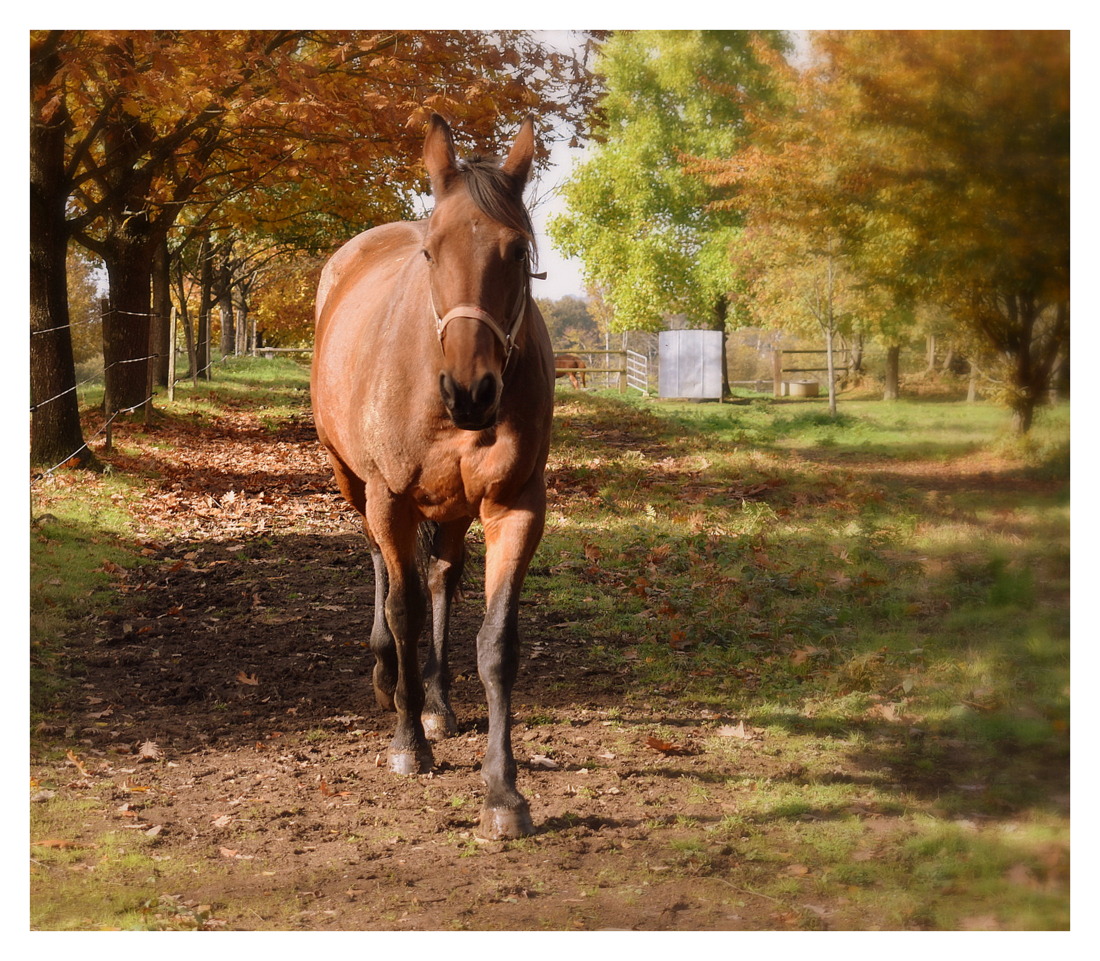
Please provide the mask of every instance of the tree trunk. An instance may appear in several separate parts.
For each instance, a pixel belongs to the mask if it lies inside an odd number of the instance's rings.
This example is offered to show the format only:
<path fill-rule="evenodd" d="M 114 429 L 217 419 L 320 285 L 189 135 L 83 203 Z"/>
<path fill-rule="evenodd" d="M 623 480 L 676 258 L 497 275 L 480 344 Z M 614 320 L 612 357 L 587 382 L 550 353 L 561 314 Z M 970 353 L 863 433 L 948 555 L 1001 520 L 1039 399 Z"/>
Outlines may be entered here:
<path fill-rule="evenodd" d="M 67 119 L 62 109 L 44 121 L 35 101 L 35 88 L 47 84 L 58 68 L 56 55 L 47 54 L 32 59 L 30 147 L 30 332 L 31 464 L 53 467 L 70 461 L 79 466 L 94 466 L 95 460 L 84 441 L 80 423 L 68 304 L 66 256 L 68 236 L 65 218 L 65 207 L 68 193 L 64 172 L 64 150 Z"/>
<path fill-rule="evenodd" d="M 728 314 L 729 304 L 727 298 L 723 296 L 716 300 L 711 329 L 721 331 L 722 335 L 722 346 L 721 350 L 722 364 L 722 397 L 727 398 L 732 396 L 729 382 L 727 352 L 728 339 L 726 322 Z"/>
<path fill-rule="evenodd" d="M 152 341 L 154 355 L 155 383 L 161 386 L 167 386 L 169 373 L 169 353 L 172 348 L 170 331 L 171 315 L 170 262 L 166 235 L 157 245 L 154 255 L 152 280 L 153 284 L 154 334 Z"/>
<path fill-rule="evenodd" d="M 899 397 L 900 345 L 892 345 L 888 348 L 886 357 L 885 380 L 883 399 L 889 401 L 896 401 Z"/>
<path fill-rule="evenodd" d="M 825 332 L 829 405 L 829 413 L 834 419 L 837 415 L 836 381 L 835 374 L 833 353 L 834 335 L 834 326 L 831 322 L 826 325 Z"/>
<path fill-rule="evenodd" d="M 242 296 L 237 301 L 235 312 L 236 332 L 236 343 L 234 353 L 238 356 L 248 355 L 249 349 L 249 321 L 246 304 Z"/>
<path fill-rule="evenodd" d="M 204 235 L 200 247 L 200 286 L 199 309 L 196 349 L 198 366 L 196 375 L 205 380 L 210 379 L 210 325 L 212 278 L 211 252 L 208 238 Z"/>
<path fill-rule="evenodd" d="M 179 314 L 183 324 L 189 364 L 188 375 L 192 381 L 193 386 L 197 386 L 197 351 L 194 330 L 187 304 L 187 295 L 184 277 L 184 268 L 182 263 L 177 263 L 177 292 L 179 308 Z"/>
<path fill-rule="evenodd" d="M 221 327 L 220 337 L 221 356 L 226 357 L 236 353 L 236 328 L 231 279 L 230 260 L 231 245 L 227 243 L 220 248 L 214 276 Z"/>
<path fill-rule="evenodd" d="M 104 246 L 104 258 L 108 272 L 110 293 L 109 308 L 103 320 L 105 393 L 104 408 L 110 418 L 115 412 L 138 410 L 147 402 L 147 366 L 150 362 L 151 284 L 154 245 L 144 218 L 134 214 L 121 223 L 112 225 Z"/>

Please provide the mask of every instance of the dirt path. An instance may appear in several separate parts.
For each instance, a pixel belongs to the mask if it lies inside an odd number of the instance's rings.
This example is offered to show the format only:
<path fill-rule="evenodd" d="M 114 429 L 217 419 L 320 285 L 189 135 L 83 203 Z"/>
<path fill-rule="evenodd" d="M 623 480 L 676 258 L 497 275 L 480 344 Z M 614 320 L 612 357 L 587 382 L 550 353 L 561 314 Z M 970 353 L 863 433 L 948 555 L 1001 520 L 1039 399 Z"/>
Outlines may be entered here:
<path fill-rule="evenodd" d="M 123 577 L 118 608 L 70 641 L 84 672 L 56 726 L 38 734 L 77 748 L 63 765 L 64 791 L 75 799 L 98 799 L 84 825 L 88 842 L 105 832 L 134 831 L 151 838 L 163 904 L 201 918 L 201 926 L 234 929 L 767 929 L 793 922 L 771 899 L 733 888 L 724 878 L 733 850 L 721 839 L 699 840 L 730 811 L 708 800 L 706 787 L 735 777 L 790 776 L 782 762 L 746 739 L 736 761 L 702 754 L 701 735 L 730 720 L 702 712 L 667 717 L 664 704 L 624 704 L 620 677 L 585 670 L 583 656 L 546 612 L 526 604 L 521 614 L 526 643 L 516 698 L 515 750 L 538 834 L 514 843 L 486 843 L 474 835 L 483 787 L 478 774 L 488 720 L 472 654 L 482 596 L 474 583 L 456 613 L 453 693 L 461 732 L 436 748 L 437 769 L 427 776 L 399 779 L 382 766 L 392 720 L 377 709 L 369 689 L 372 660 L 367 644 L 373 601 L 370 565 L 353 517 L 336 495 L 309 424 L 304 421 L 274 437 L 241 423 L 187 437 L 187 447 L 165 454 L 152 442 L 129 467 L 156 470 L 160 487 L 143 506 L 148 565 Z M 683 732 L 677 743 L 654 748 L 646 738 L 660 724 Z M 38 760 L 31 776 L 57 778 L 56 764 Z M 165 539 L 162 522 L 186 530 L 183 538 Z M 66 870 L 96 872 L 94 855 Z"/>

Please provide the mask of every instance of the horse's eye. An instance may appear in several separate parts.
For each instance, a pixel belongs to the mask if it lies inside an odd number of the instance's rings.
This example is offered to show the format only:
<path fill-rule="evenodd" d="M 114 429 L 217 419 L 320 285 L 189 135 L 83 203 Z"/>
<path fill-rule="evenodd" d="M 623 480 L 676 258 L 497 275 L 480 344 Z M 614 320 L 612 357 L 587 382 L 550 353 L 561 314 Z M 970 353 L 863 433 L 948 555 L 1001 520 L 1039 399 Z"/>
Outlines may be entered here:
<path fill-rule="evenodd" d="M 433 259 L 429 251 L 426 248 L 421 251 L 425 259 L 429 264 L 434 263 Z"/>
<path fill-rule="evenodd" d="M 514 259 L 519 262 L 524 262 L 527 258 L 528 253 L 526 246 L 522 246 L 515 248 L 513 255 Z"/>

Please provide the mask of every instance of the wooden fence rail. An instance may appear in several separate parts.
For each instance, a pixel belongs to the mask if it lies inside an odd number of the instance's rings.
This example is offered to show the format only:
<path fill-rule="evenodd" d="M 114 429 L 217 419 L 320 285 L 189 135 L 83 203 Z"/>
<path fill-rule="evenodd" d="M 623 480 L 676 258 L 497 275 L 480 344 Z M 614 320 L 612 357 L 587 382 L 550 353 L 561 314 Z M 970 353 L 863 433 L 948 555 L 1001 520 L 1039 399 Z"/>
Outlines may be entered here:
<path fill-rule="evenodd" d="M 773 396 L 778 397 L 784 396 L 784 382 L 783 374 L 787 373 L 828 372 L 829 367 L 784 367 L 783 355 L 816 355 L 824 357 L 829 353 L 825 350 L 786 350 L 774 349 L 773 354 Z M 849 364 L 833 364 L 833 372 L 849 371 Z M 834 357 L 839 354 L 843 355 L 852 353 L 849 349 L 833 350 Z"/>

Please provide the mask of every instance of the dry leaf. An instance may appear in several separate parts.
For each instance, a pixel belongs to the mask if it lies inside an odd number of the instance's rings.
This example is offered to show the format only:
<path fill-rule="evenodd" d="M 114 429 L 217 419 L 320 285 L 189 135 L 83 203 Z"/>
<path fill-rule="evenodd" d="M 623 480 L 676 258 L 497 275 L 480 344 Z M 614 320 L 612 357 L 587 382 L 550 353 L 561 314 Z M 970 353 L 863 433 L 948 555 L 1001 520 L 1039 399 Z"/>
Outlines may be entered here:
<path fill-rule="evenodd" d="M 212 820 L 212 826 L 219 828 L 223 828 L 229 826 L 233 820 L 232 816 L 228 815 L 222 815 Z"/>
<path fill-rule="evenodd" d="M 532 767 L 553 770 L 558 769 L 558 764 L 552 759 L 543 755 L 532 755 L 529 759 L 529 763 Z"/>
<path fill-rule="evenodd" d="M 676 630 L 670 633 L 668 644 L 674 651 L 682 651 L 692 646 L 692 642 L 684 631 Z"/>
<path fill-rule="evenodd" d="M 156 742 L 150 741 L 145 741 L 138 750 L 139 761 L 151 761 L 160 760 L 163 756 L 162 752 Z"/>
<path fill-rule="evenodd" d="M 651 735 L 646 738 L 645 744 L 652 749 L 666 755 L 675 755 L 688 753 L 683 746 L 665 741 L 655 736 Z"/>
<path fill-rule="evenodd" d="M 151 790 L 150 786 L 139 785 L 134 783 L 131 779 L 127 778 L 119 785 L 123 790 L 134 793 L 147 792 Z"/>
<path fill-rule="evenodd" d="M 758 738 L 758 734 L 746 728 L 743 720 L 736 725 L 723 725 L 718 728 L 717 733 L 719 737 L 730 737 L 745 740 L 753 740 Z"/>
<path fill-rule="evenodd" d="M 87 777 L 91 776 L 85 768 L 83 763 L 75 753 L 70 749 L 66 753 L 67 758 L 77 769 L 82 776 Z"/>
<path fill-rule="evenodd" d="M 235 678 L 239 683 L 254 686 L 258 686 L 260 682 L 256 674 L 248 675 L 242 669 Z"/>

